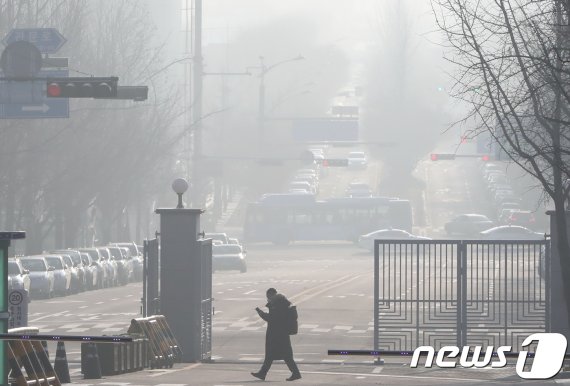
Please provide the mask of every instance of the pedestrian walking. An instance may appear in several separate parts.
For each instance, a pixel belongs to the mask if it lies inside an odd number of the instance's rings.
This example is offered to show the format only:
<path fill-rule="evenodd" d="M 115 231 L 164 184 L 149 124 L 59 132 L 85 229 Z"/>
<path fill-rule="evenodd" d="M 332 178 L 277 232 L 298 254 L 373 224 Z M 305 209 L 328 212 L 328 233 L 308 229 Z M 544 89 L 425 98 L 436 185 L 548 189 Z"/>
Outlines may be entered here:
<path fill-rule="evenodd" d="M 284 360 L 292 374 L 286 381 L 293 381 L 301 378 L 300 372 L 293 358 L 293 353 L 290 338 L 291 333 L 296 333 L 296 308 L 294 311 L 294 319 L 295 327 L 292 332 L 292 310 L 291 303 L 284 295 L 280 294 L 273 288 L 269 288 L 266 292 L 268 302 L 266 306 L 270 312 L 265 312 L 258 308 L 256 310 L 260 317 L 267 322 L 266 338 L 265 343 L 265 357 L 264 362 L 260 370 L 250 374 L 259 379 L 264 380 L 274 360 Z"/>

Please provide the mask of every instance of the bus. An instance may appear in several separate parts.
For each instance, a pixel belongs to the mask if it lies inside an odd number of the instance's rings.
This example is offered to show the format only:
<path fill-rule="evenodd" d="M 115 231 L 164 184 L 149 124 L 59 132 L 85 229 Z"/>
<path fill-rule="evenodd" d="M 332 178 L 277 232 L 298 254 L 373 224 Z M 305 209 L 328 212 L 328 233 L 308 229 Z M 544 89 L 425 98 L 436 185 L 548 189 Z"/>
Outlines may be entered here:
<path fill-rule="evenodd" d="M 244 238 L 247 243 L 260 242 L 271 242 L 277 245 L 285 245 L 295 241 L 322 241 L 331 240 L 356 242 L 359 236 L 376 230 L 388 228 L 401 229 L 412 232 L 412 211 L 410 201 L 396 198 L 376 197 L 333 198 L 321 200 L 316 200 L 314 195 L 308 194 L 269 194 L 264 196 L 258 201 L 247 206 L 244 230 Z"/>

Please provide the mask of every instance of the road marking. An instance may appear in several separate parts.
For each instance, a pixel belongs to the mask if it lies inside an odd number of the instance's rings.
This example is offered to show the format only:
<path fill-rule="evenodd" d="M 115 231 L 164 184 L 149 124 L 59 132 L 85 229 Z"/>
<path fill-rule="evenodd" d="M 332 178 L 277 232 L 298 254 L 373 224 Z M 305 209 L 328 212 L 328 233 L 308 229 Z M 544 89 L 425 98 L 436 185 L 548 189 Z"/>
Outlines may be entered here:
<path fill-rule="evenodd" d="M 174 369 L 162 370 L 158 371 L 154 374 L 148 375 L 151 377 L 157 377 L 162 375 L 174 373 L 175 372 L 189 370 L 197 367 L 201 365 L 201 363 L 197 363 L 178 369 Z M 152 371 L 154 370 L 149 370 Z"/>
<path fill-rule="evenodd" d="M 350 330 L 354 327 L 352 326 L 344 326 L 340 325 L 338 326 L 334 326 L 333 329 L 338 330 Z"/>
<path fill-rule="evenodd" d="M 72 333 L 73 332 L 84 332 L 90 329 L 91 328 L 72 328 L 74 329 L 70 329 L 66 332 Z"/>
<path fill-rule="evenodd" d="M 83 309 L 89 307 L 87 306 L 83 306 L 79 307 L 79 309 Z"/>
<path fill-rule="evenodd" d="M 250 290 L 252 291 L 245 292 L 244 295 L 248 295 L 253 293 L 257 291 L 255 290 Z"/>
<path fill-rule="evenodd" d="M 487 382 L 489 381 L 484 379 L 452 378 L 442 377 L 416 376 L 412 376 L 380 374 L 361 373 L 339 372 L 317 371 L 308 371 L 304 370 L 303 374 L 335 375 L 336 376 L 340 375 L 353 376 L 375 377 L 390 378 L 414 379 L 421 380 L 444 381 L 476 382 Z M 327 359 L 322 361 L 326 363 Z"/>
<path fill-rule="evenodd" d="M 58 328 L 65 329 L 71 329 L 79 327 L 82 324 L 65 324 L 67 325 L 63 325 Z"/>
<path fill-rule="evenodd" d="M 101 302 L 103 301 L 99 302 L 94 303 L 97 305 L 103 304 L 106 302 Z"/>
<path fill-rule="evenodd" d="M 239 358 L 240 361 L 260 361 L 264 359 L 261 357 L 242 357 L 244 358 Z"/>
<path fill-rule="evenodd" d="M 318 329 L 314 329 L 310 331 L 313 332 L 326 333 L 331 331 L 331 329 L 324 329 L 320 328 L 322 329 L 316 328 Z"/>
<path fill-rule="evenodd" d="M 372 371 L 373 374 L 378 374 L 382 372 L 383 371 L 383 367 L 375 367 Z"/>
<path fill-rule="evenodd" d="M 303 324 L 299 326 L 299 328 L 303 328 L 312 329 L 316 328 L 320 325 L 314 324 Z"/>
<path fill-rule="evenodd" d="M 351 334 L 362 333 L 360 334 L 366 333 L 366 330 L 351 330 L 347 332 L 350 334 Z"/>
<path fill-rule="evenodd" d="M 102 332 L 118 332 L 123 330 L 126 328 L 105 328 L 107 329 L 103 329 Z"/>

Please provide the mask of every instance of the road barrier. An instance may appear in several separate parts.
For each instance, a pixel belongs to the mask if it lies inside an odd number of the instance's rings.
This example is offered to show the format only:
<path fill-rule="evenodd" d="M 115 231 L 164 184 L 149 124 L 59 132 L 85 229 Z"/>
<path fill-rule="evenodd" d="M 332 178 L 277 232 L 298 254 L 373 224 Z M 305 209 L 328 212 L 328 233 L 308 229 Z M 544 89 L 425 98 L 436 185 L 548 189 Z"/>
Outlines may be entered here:
<path fill-rule="evenodd" d="M 180 360 L 182 353 L 181 349 L 168 324 L 165 317 L 161 315 L 150 316 L 152 317 L 132 319 L 131 324 L 128 330 L 128 334 L 137 336 L 141 336 L 148 339 L 148 349 L 150 368 L 171 368 L 175 362 Z"/>
<path fill-rule="evenodd" d="M 18 386 L 37 385 L 52 385 L 59 386 L 61 384 L 52 366 L 40 341 L 9 340 L 8 344 L 7 355 L 10 368 L 10 383 Z M 24 368 L 25 374 L 22 371 Z"/>
<path fill-rule="evenodd" d="M 54 369 L 61 383 L 71 383 L 68 363 L 66 354 L 65 345 L 63 341 L 58 341 L 57 346 L 56 355 L 54 365 Z"/>

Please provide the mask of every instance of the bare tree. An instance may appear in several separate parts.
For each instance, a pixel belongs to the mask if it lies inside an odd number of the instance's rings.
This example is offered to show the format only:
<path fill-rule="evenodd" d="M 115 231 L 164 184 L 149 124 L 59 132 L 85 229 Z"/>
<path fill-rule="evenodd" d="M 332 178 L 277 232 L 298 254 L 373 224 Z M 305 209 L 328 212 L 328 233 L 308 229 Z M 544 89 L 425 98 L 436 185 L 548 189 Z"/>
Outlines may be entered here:
<path fill-rule="evenodd" d="M 458 69 L 455 79 L 454 96 L 467 102 L 472 108 L 464 120 L 472 120 L 477 123 L 477 131 L 489 131 L 509 157 L 537 180 L 554 203 L 558 238 L 557 248 L 560 255 L 566 302 L 570 306 L 570 250 L 565 212 L 565 202 L 568 195 L 568 186 L 565 182 L 570 175 L 570 132 L 569 43 L 570 2 L 566 0 L 491 0 L 480 1 L 454 0 L 432 0 L 432 5 L 439 26 L 446 35 L 452 53 L 447 57 Z"/>
<path fill-rule="evenodd" d="M 166 81 L 160 54 L 161 47 L 152 41 L 152 26 L 144 7 L 134 0 L 109 1 L 46 0 L 30 1 L 0 0 L 0 35 L 4 35 L 10 28 L 21 26 L 56 26 L 68 40 L 60 54 L 70 57 L 72 77 L 82 73 L 119 76 L 122 84 L 151 84 L 150 102 L 135 105 L 131 102 L 83 100 L 71 100 L 71 118 L 63 120 L 4 120 L 0 122 L 0 199 L 3 203 L 0 224 L 10 229 L 20 228 L 29 231 L 25 251 L 31 253 L 41 251 L 47 239 L 47 246 L 75 246 L 97 240 L 102 243 L 133 235 L 124 233 L 129 214 L 135 210 L 148 211 L 166 179 L 170 179 L 175 161 L 173 154 L 176 144 L 170 141 L 176 121 L 181 114 L 176 87 Z M 99 230 L 96 234 L 78 241 L 86 229 Z"/>

